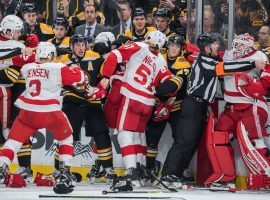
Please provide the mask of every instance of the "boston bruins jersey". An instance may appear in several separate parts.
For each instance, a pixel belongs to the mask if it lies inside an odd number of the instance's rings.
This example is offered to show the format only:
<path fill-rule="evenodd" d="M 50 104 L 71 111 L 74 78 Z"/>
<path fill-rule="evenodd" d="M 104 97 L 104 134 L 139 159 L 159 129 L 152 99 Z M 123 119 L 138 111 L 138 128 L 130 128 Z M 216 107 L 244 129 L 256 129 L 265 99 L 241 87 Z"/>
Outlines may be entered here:
<path fill-rule="evenodd" d="M 266 47 L 259 46 L 258 50 L 259 50 L 266 54 L 269 62 L 270 62 L 270 46 Z"/>
<path fill-rule="evenodd" d="M 100 79 L 100 69 L 104 61 L 104 60 L 98 53 L 91 51 L 87 51 L 85 55 L 82 59 L 74 58 L 69 54 L 64 55 L 55 61 L 64 63 L 65 64 L 70 65 L 75 64 L 81 67 L 85 74 L 86 78 L 86 83 L 88 83 L 92 86 L 97 86 L 98 83 Z M 70 101 L 86 103 L 95 104 L 101 104 L 101 100 L 96 100 L 86 99 L 85 96 L 86 95 L 85 90 L 85 86 L 86 85 L 82 84 L 81 85 L 71 86 L 65 86 L 63 87 L 64 91 L 63 90 L 64 101 Z"/>
<path fill-rule="evenodd" d="M 125 36 L 132 38 L 132 39 L 134 42 L 138 42 L 143 41 L 148 34 L 153 31 L 157 29 L 153 27 L 146 27 L 146 30 L 144 34 L 142 35 L 137 35 L 135 32 L 135 30 L 129 29 L 125 30 Z"/>
<path fill-rule="evenodd" d="M 166 54 L 163 55 L 167 62 L 169 69 L 173 74 L 178 76 L 182 81 L 182 85 L 179 91 L 177 92 L 176 99 L 173 106 L 172 112 L 179 110 L 180 110 L 181 103 L 182 103 L 186 94 L 188 78 L 189 75 L 191 70 L 191 66 L 189 62 L 183 56 L 179 56 L 175 59 L 172 60 L 168 58 Z"/>
<path fill-rule="evenodd" d="M 34 27 L 34 31 L 32 33 L 36 34 L 38 37 L 39 41 L 46 41 L 54 37 L 54 34 L 51 26 L 48 25 L 43 23 L 37 23 Z"/>
<path fill-rule="evenodd" d="M 67 52 L 71 52 L 70 47 L 69 49 L 69 45 L 70 37 L 65 37 L 64 39 L 59 42 L 56 41 L 56 38 L 53 38 L 47 41 L 55 45 L 57 50 L 57 56 L 59 56 L 69 53 Z"/>

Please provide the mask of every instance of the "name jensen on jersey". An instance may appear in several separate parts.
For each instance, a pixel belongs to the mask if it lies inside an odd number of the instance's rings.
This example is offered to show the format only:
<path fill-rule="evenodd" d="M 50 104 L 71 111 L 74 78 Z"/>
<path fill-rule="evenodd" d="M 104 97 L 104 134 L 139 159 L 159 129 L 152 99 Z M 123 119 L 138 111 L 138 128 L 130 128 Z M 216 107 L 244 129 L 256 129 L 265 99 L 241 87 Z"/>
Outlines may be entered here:
<path fill-rule="evenodd" d="M 27 71 L 27 78 L 36 77 L 42 77 L 48 79 L 49 79 L 49 70 L 44 69 L 40 68 L 38 69 L 32 69 Z"/>

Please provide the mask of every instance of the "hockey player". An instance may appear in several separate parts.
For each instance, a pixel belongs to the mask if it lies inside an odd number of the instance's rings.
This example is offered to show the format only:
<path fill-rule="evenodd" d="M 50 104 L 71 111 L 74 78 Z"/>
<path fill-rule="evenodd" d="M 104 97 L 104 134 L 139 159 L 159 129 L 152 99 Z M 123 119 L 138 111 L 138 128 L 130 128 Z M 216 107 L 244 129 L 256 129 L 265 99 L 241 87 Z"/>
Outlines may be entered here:
<path fill-rule="evenodd" d="M 17 41 L 22 34 L 23 28 L 23 23 L 21 19 L 14 15 L 8 15 L 3 19 L 1 23 L 0 38 L 0 47 L 1 51 L 0 56 L 0 69 L 3 69 L 13 65 L 16 68 L 12 69 L 6 70 L 7 75 L 10 79 L 2 83 L 0 87 L 0 118 L 2 127 L 2 131 L 5 138 L 9 134 L 10 113 L 10 105 L 11 95 L 10 86 L 17 80 L 15 80 L 18 75 L 18 67 L 21 66 L 29 61 L 33 61 L 34 56 L 30 54 L 32 54 L 32 48 L 25 47 L 25 45 Z M 19 55 L 23 53 L 25 55 Z"/>
<path fill-rule="evenodd" d="M 36 5 L 32 3 L 26 3 L 22 5 L 21 10 L 23 17 L 23 18 L 28 25 L 30 26 L 31 32 L 32 33 L 36 34 L 38 37 L 39 41 L 46 41 L 52 38 L 53 38 L 54 34 L 51 26 L 48 25 L 43 23 L 38 23 L 37 20 L 37 12 Z"/>
<path fill-rule="evenodd" d="M 238 73 L 234 75 L 229 75 L 224 77 L 225 92 L 224 93 L 224 99 L 227 103 L 223 112 L 219 118 L 215 128 L 215 132 L 210 131 L 206 132 L 209 137 L 213 135 L 217 137 L 229 137 L 229 133 L 233 137 L 237 137 L 240 151 L 242 158 L 248 169 L 250 174 L 247 183 L 247 187 L 252 189 L 265 188 L 269 188 L 270 172 L 270 157 L 269 151 L 263 140 L 267 135 L 265 126 L 268 116 L 268 105 L 264 97 L 266 89 L 268 86 L 269 78 L 268 73 L 269 69 L 262 73 L 260 69 L 255 68 L 246 72 Z M 206 176 L 204 174 L 206 184 L 217 182 L 233 182 L 236 176 L 234 162 L 233 149 L 225 143 L 216 148 L 214 143 L 206 141 L 206 146 L 208 150 L 213 171 Z M 246 33 L 234 37 L 232 50 L 225 52 L 224 60 L 247 61 L 261 60 L 268 61 L 267 56 L 261 51 L 255 50 L 254 45 L 254 37 Z M 261 72 L 263 80 L 260 81 Z M 265 85 L 263 81 L 268 81 Z M 227 138 L 227 143 L 230 141 Z M 217 166 L 224 166 L 220 168 Z M 223 160 L 226 164 L 222 162 Z"/>
<path fill-rule="evenodd" d="M 70 48 L 69 47 L 69 43 L 70 37 L 68 37 L 66 36 L 68 32 L 69 28 L 69 24 L 67 20 L 64 16 L 58 16 L 54 21 L 53 26 L 54 38 L 53 38 L 47 41 L 50 42 L 56 46 L 57 51 L 57 55 L 60 56 L 71 52 Z"/>
<path fill-rule="evenodd" d="M 167 8 L 159 8 L 154 14 L 155 22 L 157 30 L 161 31 L 162 33 L 166 35 L 166 41 L 168 41 L 168 38 L 176 33 L 171 30 L 170 28 L 170 24 L 172 20 L 172 15 L 171 11 Z"/>
<path fill-rule="evenodd" d="M 126 62 L 126 67 L 120 88 L 120 92 L 122 96 L 120 109 L 119 110 L 116 123 L 116 127 L 118 130 L 118 141 L 120 145 L 124 164 L 126 169 L 126 171 L 123 177 L 123 181 L 115 182 L 112 187 L 113 190 L 123 190 L 132 181 L 137 182 L 140 178 L 140 171 L 137 167 L 138 164 L 145 166 L 146 162 L 145 157 L 146 152 L 145 127 L 151 115 L 155 100 L 154 96 L 155 92 L 157 95 L 171 93 L 177 91 L 180 87 L 181 81 L 172 75 L 170 71 L 166 67 L 166 63 L 159 51 L 165 42 L 165 35 L 158 31 L 153 31 L 146 37 L 145 42 L 138 42 L 127 45 L 114 50 L 110 53 L 105 62 L 102 71 L 103 76 L 108 78 L 112 76 L 118 63 Z M 160 92 L 154 89 L 160 82 L 165 83 L 170 85 L 170 91 L 165 90 L 162 86 Z"/>
<path fill-rule="evenodd" d="M 265 65 L 265 62 L 260 60 L 252 61 L 235 61 L 219 62 L 219 43 L 213 35 L 209 34 L 202 34 L 198 36 L 197 44 L 201 51 L 197 59 L 193 63 L 189 81 L 187 94 L 183 102 L 181 113 L 177 122 L 175 141 L 169 151 L 163 167 L 161 180 L 166 184 L 173 187 L 182 187 L 182 178 L 184 170 L 188 167 L 193 156 L 198 147 L 201 136 L 203 132 L 207 114 L 208 103 L 213 101 L 216 95 L 218 76 L 221 76 L 239 71 L 246 71 L 254 68 L 255 66 L 260 69 L 264 69 Z"/>
<path fill-rule="evenodd" d="M 101 99 L 105 97 L 106 92 L 99 83 L 100 74 L 100 68 L 102 65 L 104 60 L 98 53 L 91 51 L 86 51 L 87 40 L 81 35 L 73 35 L 70 40 L 70 47 L 72 51 L 72 55 L 65 55 L 61 57 L 60 61 L 68 65 L 74 64 L 79 65 L 86 75 L 88 79 L 89 84 L 87 88 L 83 85 L 69 86 L 64 87 L 63 109 L 62 109 L 66 114 L 70 122 L 73 129 L 74 142 L 80 141 L 80 134 L 83 121 L 86 121 L 86 136 L 90 136 L 93 137 L 97 147 L 97 152 L 100 162 L 100 163 L 106 172 L 105 177 L 112 180 L 115 176 L 113 168 L 112 157 L 112 150 L 109 132 L 101 107 L 102 103 Z M 88 92 L 88 96 L 86 96 L 86 89 Z"/>
<path fill-rule="evenodd" d="M 159 172 L 160 166 L 155 160 L 158 153 L 158 145 L 163 132 L 165 129 L 167 122 L 170 124 L 172 132 L 173 138 L 175 137 L 176 123 L 178 119 L 181 109 L 181 105 L 186 94 L 188 76 L 190 75 L 191 66 L 184 56 L 185 46 L 185 41 L 184 37 L 176 34 L 168 38 L 168 49 L 167 53 L 163 55 L 166 60 L 169 69 L 173 74 L 178 76 L 182 80 L 182 84 L 181 89 L 177 92 L 177 96 L 168 98 L 161 97 L 157 100 L 154 114 L 149 123 L 146 131 L 147 151 L 146 161 L 147 163 L 147 168 L 153 172 L 157 176 Z"/>
<path fill-rule="evenodd" d="M 133 19 L 132 21 L 133 25 L 131 29 L 129 29 L 125 30 L 125 35 L 131 38 L 134 42 L 138 42 L 143 41 L 148 34 L 153 31 L 156 30 L 154 27 L 147 27 L 146 24 L 146 15 L 143 9 L 141 8 L 136 8 L 133 13 L 132 18 Z"/>
<path fill-rule="evenodd" d="M 69 169 L 73 155 L 73 144 L 72 129 L 67 118 L 61 110 L 60 94 L 62 85 L 69 85 L 82 84 L 84 81 L 84 75 L 82 71 L 79 67 L 75 66 L 71 68 L 61 63 L 53 63 L 52 61 L 56 53 L 56 48 L 51 43 L 45 42 L 41 42 L 37 48 L 36 61 L 37 62 L 24 65 L 21 72 L 26 82 L 26 91 L 19 97 L 15 103 L 21 110 L 13 125 L 7 141 L 6 141 L 0 154 L 0 166 L 1 180 L 6 179 L 7 186 L 18 181 L 19 177 L 11 174 L 8 175 L 8 167 L 12 161 L 16 152 L 20 149 L 21 145 L 39 129 L 41 128 L 45 128 L 49 130 L 59 142 L 59 149 L 61 165 L 61 174 L 54 186 L 54 192 L 62 194 L 73 192 L 75 179 L 71 174 Z"/>

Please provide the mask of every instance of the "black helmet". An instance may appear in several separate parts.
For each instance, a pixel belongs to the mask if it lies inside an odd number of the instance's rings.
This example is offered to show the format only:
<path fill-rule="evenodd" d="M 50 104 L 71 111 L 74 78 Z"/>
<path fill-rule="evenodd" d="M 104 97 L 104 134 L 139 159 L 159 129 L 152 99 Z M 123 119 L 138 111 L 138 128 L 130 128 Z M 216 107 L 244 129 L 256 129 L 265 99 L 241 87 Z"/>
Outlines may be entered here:
<path fill-rule="evenodd" d="M 70 37 L 70 39 L 69 46 L 72 47 L 73 47 L 75 43 L 84 42 L 86 45 L 87 42 L 85 37 L 79 34 L 77 36 L 76 34 Z"/>
<path fill-rule="evenodd" d="M 95 39 L 92 35 L 88 35 L 85 39 L 87 42 L 88 43 L 94 43 Z"/>
<path fill-rule="evenodd" d="M 199 48 L 201 52 L 205 52 L 205 51 L 204 47 L 213 43 L 217 41 L 217 38 L 211 34 L 207 33 L 206 34 L 204 33 L 202 34 L 200 34 L 197 39 L 197 45 Z"/>
<path fill-rule="evenodd" d="M 35 4 L 31 3 L 24 3 L 21 8 L 21 10 L 23 14 L 27 13 L 31 13 L 35 12 L 36 13 L 37 12 Z"/>
<path fill-rule="evenodd" d="M 69 23 L 66 18 L 67 17 L 62 16 L 58 16 L 54 21 L 53 24 L 53 28 L 55 28 L 55 26 L 62 26 L 66 28 L 67 31 L 69 28 Z"/>
<path fill-rule="evenodd" d="M 185 44 L 185 38 L 183 36 L 176 34 L 172 35 L 172 36 L 168 38 L 168 45 L 172 43 L 173 44 L 179 45 L 182 46 Z"/>
<path fill-rule="evenodd" d="M 146 17 L 146 15 L 145 11 L 141 8 L 135 8 L 135 10 L 133 12 L 133 19 L 138 16 L 142 16 Z"/>
<path fill-rule="evenodd" d="M 166 8 L 160 8 L 155 12 L 154 17 L 165 17 L 171 19 L 172 18 L 172 14 L 170 9 Z"/>

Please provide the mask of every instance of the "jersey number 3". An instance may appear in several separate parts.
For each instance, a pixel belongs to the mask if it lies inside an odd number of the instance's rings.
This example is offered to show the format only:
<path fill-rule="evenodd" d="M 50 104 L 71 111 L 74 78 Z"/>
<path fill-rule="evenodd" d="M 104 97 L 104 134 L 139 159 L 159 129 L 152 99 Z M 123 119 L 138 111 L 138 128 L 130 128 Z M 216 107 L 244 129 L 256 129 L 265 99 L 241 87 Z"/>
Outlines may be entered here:
<path fill-rule="evenodd" d="M 148 77 L 149 75 L 150 77 L 151 72 L 149 68 L 143 64 L 141 65 L 140 65 L 136 72 L 136 74 L 134 78 L 134 80 L 142 85 L 145 85 L 147 83 Z"/>
<path fill-rule="evenodd" d="M 33 91 L 29 94 L 34 97 L 36 96 L 39 96 L 41 91 L 41 84 L 40 80 L 31 80 L 29 83 L 29 87 L 32 87 L 33 89 Z"/>

